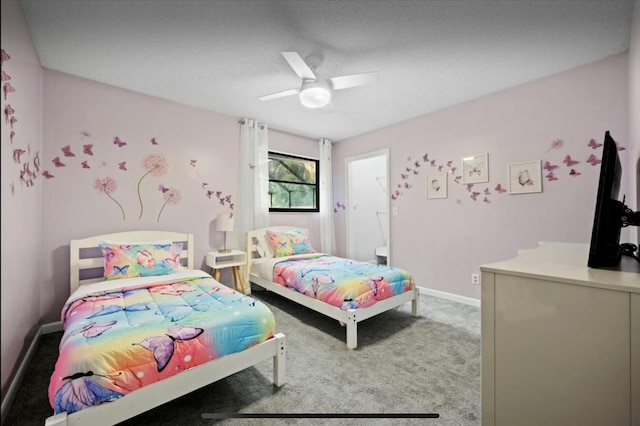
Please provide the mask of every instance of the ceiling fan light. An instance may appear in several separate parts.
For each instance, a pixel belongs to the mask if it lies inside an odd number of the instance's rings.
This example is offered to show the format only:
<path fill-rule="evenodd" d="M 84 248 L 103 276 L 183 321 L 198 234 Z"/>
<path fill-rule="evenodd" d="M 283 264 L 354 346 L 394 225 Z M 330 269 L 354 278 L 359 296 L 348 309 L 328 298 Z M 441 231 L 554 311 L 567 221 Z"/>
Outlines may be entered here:
<path fill-rule="evenodd" d="M 308 108 L 319 108 L 327 105 L 331 99 L 331 93 L 328 87 L 318 82 L 305 82 L 299 93 L 299 97 L 302 105 Z"/>

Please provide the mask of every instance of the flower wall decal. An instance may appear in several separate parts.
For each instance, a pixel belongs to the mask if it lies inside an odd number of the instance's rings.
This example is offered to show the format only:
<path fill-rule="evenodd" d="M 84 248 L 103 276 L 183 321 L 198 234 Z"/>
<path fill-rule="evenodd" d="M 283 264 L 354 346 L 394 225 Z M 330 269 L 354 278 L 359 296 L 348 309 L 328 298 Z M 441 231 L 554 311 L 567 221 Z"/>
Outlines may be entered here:
<path fill-rule="evenodd" d="M 147 157 L 144 161 L 143 165 L 146 172 L 140 179 L 138 183 L 137 189 L 140 206 L 139 220 L 142 217 L 144 209 L 143 203 L 140 190 L 142 181 L 149 175 L 159 176 L 163 176 L 168 172 L 169 168 L 169 163 L 165 156 L 152 154 Z"/>
<path fill-rule="evenodd" d="M 110 177 L 107 177 L 103 179 L 96 179 L 94 187 L 98 192 L 103 193 L 113 201 L 117 204 L 121 211 L 123 216 L 123 220 L 125 220 L 125 213 L 123 208 L 119 202 L 111 195 L 116 189 L 116 183 L 114 179 Z"/>
<path fill-rule="evenodd" d="M 159 222 L 162 213 L 167 204 L 177 204 L 181 198 L 181 194 L 177 188 L 166 188 L 161 185 L 162 189 L 161 188 L 162 196 L 164 200 L 164 204 L 162 206 L 160 210 L 157 218 L 157 222 Z M 166 191 L 163 189 L 167 189 Z"/>

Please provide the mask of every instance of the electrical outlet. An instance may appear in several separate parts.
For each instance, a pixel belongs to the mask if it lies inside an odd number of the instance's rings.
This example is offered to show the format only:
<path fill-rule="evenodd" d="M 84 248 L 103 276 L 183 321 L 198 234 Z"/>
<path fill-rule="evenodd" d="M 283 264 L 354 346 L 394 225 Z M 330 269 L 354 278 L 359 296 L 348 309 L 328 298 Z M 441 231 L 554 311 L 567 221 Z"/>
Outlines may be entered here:
<path fill-rule="evenodd" d="M 479 285 L 480 283 L 480 278 L 479 274 L 472 274 L 471 282 L 475 285 Z"/>

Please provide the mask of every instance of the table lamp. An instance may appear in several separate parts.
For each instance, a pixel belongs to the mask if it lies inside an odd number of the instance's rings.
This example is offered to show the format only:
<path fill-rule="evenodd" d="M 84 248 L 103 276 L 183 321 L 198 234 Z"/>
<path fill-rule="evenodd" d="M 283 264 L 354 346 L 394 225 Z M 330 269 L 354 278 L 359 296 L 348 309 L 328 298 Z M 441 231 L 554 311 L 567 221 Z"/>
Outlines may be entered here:
<path fill-rule="evenodd" d="M 226 239 L 227 241 L 227 232 L 234 230 L 234 224 L 233 213 L 226 213 L 217 215 L 216 230 L 219 231 L 224 232 L 224 248 L 218 251 L 222 253 L 228 253 L 232 251 L 227 248 Z"/>

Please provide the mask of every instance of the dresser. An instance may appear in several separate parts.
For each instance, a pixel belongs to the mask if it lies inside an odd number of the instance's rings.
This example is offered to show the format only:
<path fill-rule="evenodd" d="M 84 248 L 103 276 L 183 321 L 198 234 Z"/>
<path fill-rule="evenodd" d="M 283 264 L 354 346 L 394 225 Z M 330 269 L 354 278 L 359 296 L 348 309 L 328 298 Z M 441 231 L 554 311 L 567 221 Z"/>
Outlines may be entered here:
<path fill-rule="evenodd" d="M 625 425 L 640 426 L 640 263 L 625 256 L 620 267 L 609 270 L 587 268 L 588 244 L 540 243 L 539 247 L 520 251 L 515 259 L 481 266 L 481 322 L 482 426 L 571 425 Z"/>

